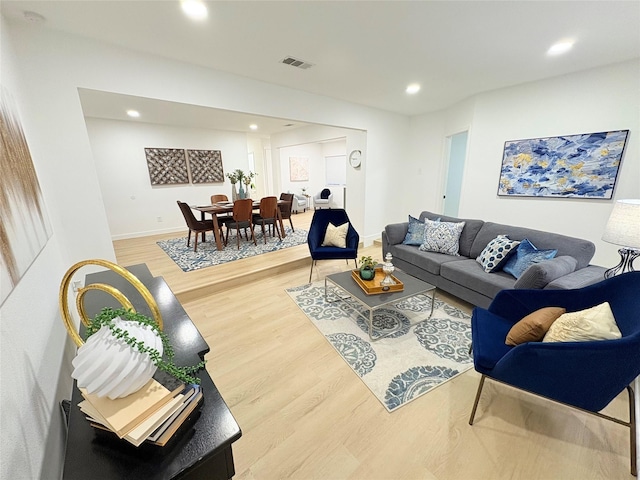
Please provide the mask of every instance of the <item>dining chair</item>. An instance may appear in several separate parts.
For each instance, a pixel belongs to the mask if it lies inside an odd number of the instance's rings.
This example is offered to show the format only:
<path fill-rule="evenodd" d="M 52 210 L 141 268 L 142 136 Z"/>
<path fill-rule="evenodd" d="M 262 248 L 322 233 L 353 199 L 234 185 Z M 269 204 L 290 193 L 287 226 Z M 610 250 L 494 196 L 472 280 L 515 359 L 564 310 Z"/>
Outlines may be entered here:
<path fill-rule="evenodd" d="M 254 226 L 259 225 L 261 226 L 265 244 L 267 243 L 266 238 L 265 225 L 267 228 L 272 237 L 275 236 L 272 229 L 276 231 L 280 240 L 282 239 L 280 231 L 278 227 L 278 199 L 274 196 L 270 196 L 268 197 L 263 197 L 260 201 L 260 213 L 253 216 L 253 222 Z"/>
<path fill-rule="evenodd" d="M 253 229 L 252 213 L 253 209 L 253 201 L 250 199 L 239 199 L 234 202 L 232 218 L 226 225 L 227 229 L 225 239 L 225 247 L 228 242 L 229 231 L 232 229 L 236 229 L 237 244 L 239 250 L 241 233 L 240 229 L 244 229 L 247 240 L 250 240 L 246 229 L 250 230 L 254 245 L 257 245 Z"/>
<path fill-rule="evenodd" d="M 195 232 L 194 251 L 195 253 L 197 251 L 198 237 L 198 233 L 202 233 L 202 242 L 206 241 L 205 234 L 206 231 L 214 231 L 214 225 L 213 220 L 197 220 L 191 208 L 185 203 L 180 201 L 176 201 L 183 215 L 189 230 L 187 241 L 187 246 L 190 246 L 190 240 L 192 231 Z"/>
<path fill-rule="evenodd" d="M 290 223 L 292 231 L 295 231 L 292 221 L 292 213 L 294 194 L 288 193 L 281 193 L 280 200 L 286 202 L 286 204 L 281 204 L 280 207 L 281 218 L 284 220 L 288 219 Z"/>
<path fill-rule="evenodd" d="M 227 195 L 223 194 L 215 194 L 210 197 L 211 204 L 214 204 L 220 202 L 226 202 L 229 200 L 228 199 Z"/>
<path fill-rule="evenodd" d="M 227 223 L 232 220 L 232 216 L 228 214 L 217 214 L 217 219 L 222 233 L 222 227 Z M 219 202 L 228 202 L 228 197 L 224 194 L 215 194 L 210 197 L 211 204 L 213 205 Z"/>

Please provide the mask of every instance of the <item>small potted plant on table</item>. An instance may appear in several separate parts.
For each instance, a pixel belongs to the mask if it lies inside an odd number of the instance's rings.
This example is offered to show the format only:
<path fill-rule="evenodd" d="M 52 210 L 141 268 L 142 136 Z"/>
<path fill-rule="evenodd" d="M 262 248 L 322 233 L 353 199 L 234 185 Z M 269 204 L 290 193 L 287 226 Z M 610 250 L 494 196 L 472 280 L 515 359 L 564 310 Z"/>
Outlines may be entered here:
<path fill-rule="evenodd" d="M 364 280 L 372 280 L 375 276 L 375 267 L 377 263 L 371 256 L 362 256 L 360 260 L 360 266 L 359 273 L 360 277 Z"/>

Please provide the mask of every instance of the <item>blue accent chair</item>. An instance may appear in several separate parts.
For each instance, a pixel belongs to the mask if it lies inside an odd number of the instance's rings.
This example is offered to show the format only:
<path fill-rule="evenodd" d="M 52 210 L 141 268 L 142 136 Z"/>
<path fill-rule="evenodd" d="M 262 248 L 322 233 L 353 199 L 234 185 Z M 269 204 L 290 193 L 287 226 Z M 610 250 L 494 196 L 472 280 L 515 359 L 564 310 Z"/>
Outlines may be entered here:
<path fill-rule="evenodd" d="M 311 223 L 308 234 L 307 242 L 312 259 L 309 280 L 310 284 L 314 265 L 317 260 L 325 260 L 344 259 L 348 262 L 350 258 L 356 263 L 359 240 L 359 235 L 351 223 L 345 209 L 320 209 L 315 211 Z M 346 248 L 342 248 L 330 246 L 322 246 L 327 226 L 331 223 L 336 226 L 342 225 L 346 222 L 349 222 L 349 226 L 346 239 Z"/>
<path fill-rule="evenodd" d="M 472 315 L 472 337 L 474 368 L 482 375 L 469 421 L 472 426 L 485 379 L 489 378 L 587 412 L 629 427 L 631 431 L 631 474 L 637 476 L 635 403 L 633 382 L 640 374 L 640 271 L 626 273 L 580 289 L 568 290 L 502 290 L 494 299 L 487 309 L 475 308 Z M 558 306 L 566 308 L 568 312 L 590 308 L 605 301 L 609 303 L 622 335 L 621 339 L 578 342 L 529 342 L 514 346 L 505 345 L 505 339 L 512 326 L 529 313 L 547 306 Z M 629 422 L 598 413 L 626 388 L 629 395 Z"/>

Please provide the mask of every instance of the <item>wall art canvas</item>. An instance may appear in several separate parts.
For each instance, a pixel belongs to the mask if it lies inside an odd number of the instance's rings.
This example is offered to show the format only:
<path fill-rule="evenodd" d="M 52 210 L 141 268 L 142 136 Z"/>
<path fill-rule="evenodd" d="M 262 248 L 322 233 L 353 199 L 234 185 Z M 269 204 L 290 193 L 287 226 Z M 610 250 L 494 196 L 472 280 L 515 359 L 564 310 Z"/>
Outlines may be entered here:
<path fill-rule="evenodd" d="M 4 87 L 0 87 L 0 254 L 0 305 L 4 302 L 42 250 L 51 236 L 52 231 L 36 173 L 12 96 Z"/>
<path fill-rule="evenodd" d="M 578 197 L 583 198 L 611 199 L 613 194 L 629 131 L 625 130 L 510 141 L 505 142 L 498 192 L 502 196 Z"/>
<path fill-rule="evenodd" d="M 301 181 L 309 181 L 309 157 L 289 157 L 290 175 L 290 181 L 294 182 Z"/>
<path fill-rule="evenodd" d="M 187 163 L 184 149 L 158 148 L 145 148 L 145 150 L 151 185 L 160 185 L 185 184 L 189 183 Z"/>
<path fill-rule="evenodd" d="M 221 151 L 217 150 L 188 150 L 187 155 L 192 183 L 196 184 L 201 183 L 209 183 L 224 182 L 224 176 Z"/>

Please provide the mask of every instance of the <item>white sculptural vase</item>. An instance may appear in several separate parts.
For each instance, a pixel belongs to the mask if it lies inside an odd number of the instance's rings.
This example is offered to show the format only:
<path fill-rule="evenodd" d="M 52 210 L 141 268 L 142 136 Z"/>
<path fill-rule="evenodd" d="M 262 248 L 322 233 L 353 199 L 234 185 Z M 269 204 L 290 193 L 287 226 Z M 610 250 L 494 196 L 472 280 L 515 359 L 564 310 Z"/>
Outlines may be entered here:
<path fill-rule="evenodd" d="M 111 399 L 124 397 L 142 388 L 153 376 L 157 368 L 147 353 L 141 353 L 121 339 L 116 338 L 108 326 L 102 326 L 100 330 L 89 337 L 85 343 L 79 348 L 76 356 L 72 362 L 74 370 L 71 376 L 77 380 L 78 387 L 84 388 L 90 393 L 101 397 L 106 396 Z M 149 348 L 156 349 L 162 356 L 163 348 L 161 338 L 148 326 L 133 321 L 123 320 L 120 316 L 112 320 L 117 328 L 128 331 L 130 337 L 142 342 Z"/>

